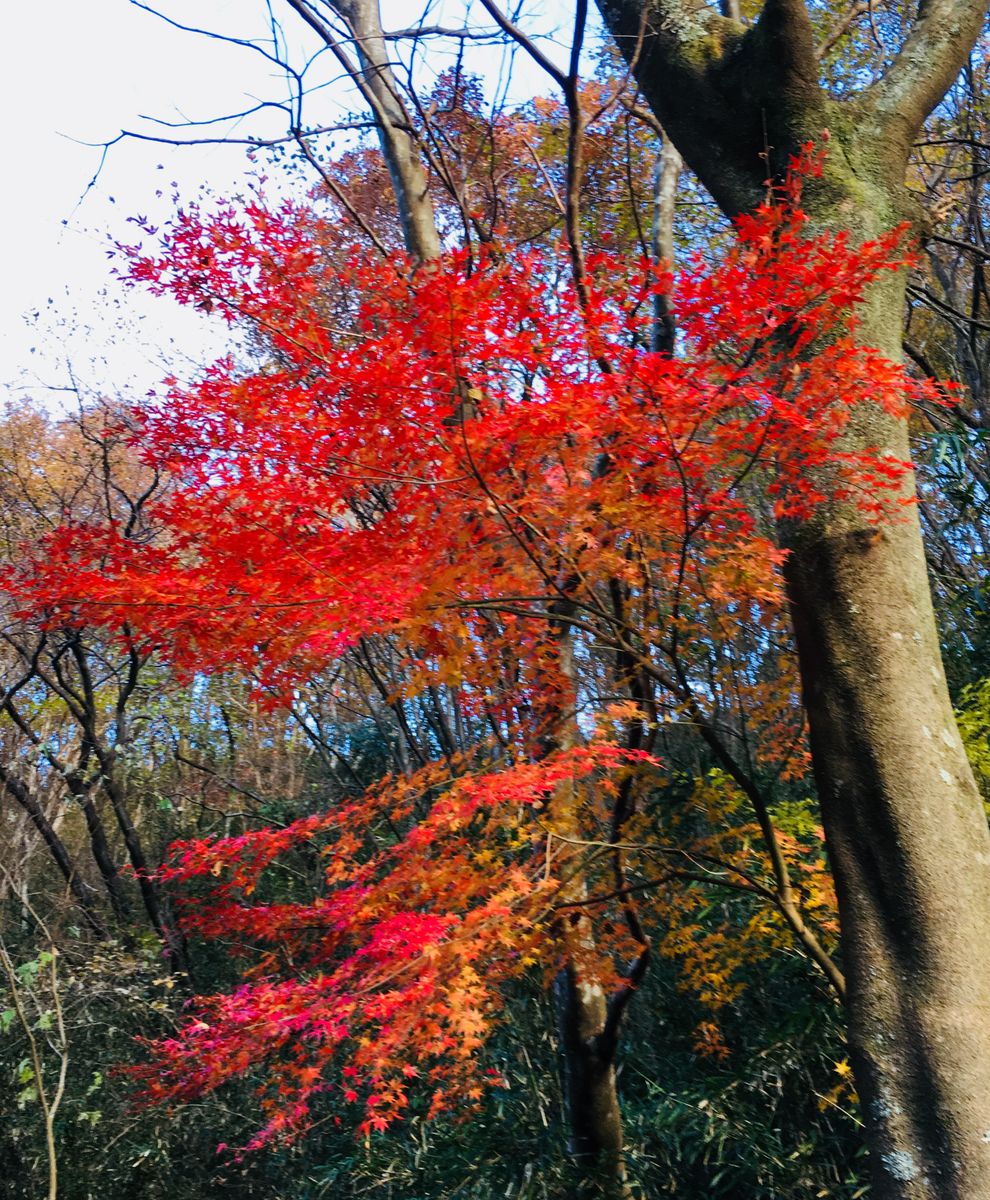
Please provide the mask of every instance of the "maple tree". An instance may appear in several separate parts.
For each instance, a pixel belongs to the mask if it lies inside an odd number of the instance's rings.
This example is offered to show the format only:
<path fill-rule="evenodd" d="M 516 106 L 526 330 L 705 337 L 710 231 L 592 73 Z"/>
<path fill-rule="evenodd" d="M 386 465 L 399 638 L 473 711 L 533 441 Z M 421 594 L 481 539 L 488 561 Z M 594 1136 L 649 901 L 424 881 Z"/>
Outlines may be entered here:
<path fill-rule="evenodd" d="M 552 1165 L 524 1143 L 529 1116 L 541 1139 L 555 1072 L 541 1020 L 555 1021 L 564 1082 L 575 1055 L 558 1010 L 533 993 L 558 964 L 551 995 L 585 944 L 584 993 L 628 995 L 632 971 L 650 947 L 621 929 L 627 915 L 652 945 L 651 974 L 622 1027 L 634 1049 L 621 1080 L 627 1143 L 641 1187 L 695 1194 L 860 1194 L 859 1111 L 866 1123 L 878 1194 L 899 1198 L 985 1193 L 986 1143 L 985 885 L 986 834 L 947 706 L 913 514 L 892 504 L 891 521 L 829 492 L 782 527 L 818 791 L 842 904 L 842 967 L 850 974 L 846 1007 L 823 1003 L 794 940 L 833 973 L 838 924 L 800 725 L 791 633 L 773 596 L 734 608 L 731 595 L 698 591 L 711 563 L 689 551 L 689 580 L 675 603 L 647 609 L 641 589 L 616 575 L 576 577 L 548 543 L 540 546 L 545 594 L 521 615 L 491 604 L 482 622 L 424 609 L 422 626 L 401 618 L 321 659 L 317 648 L 273 670 L 262 643 L 233 653 L 290 707 L 259 715 L 255 701 L 229 709 L 242 675 L 210 674 L 211 646 L 185 654 L 186 686 L 163 700 L 165 759 L 145 775 L 143 732 L 120 760 L 145 844 L 157 862 L 154 829 L 196 838 L 203 829 L 290 819 L 375 780 L 387 760 L 404 775 L 436 754 L 448 760 L 399 833 L 404 835 L 463 773 L 500 771 L 590 737 L 591 717 L 626 747 L 643 745 L 662 760 L 555 785 L 538 810 L 519 804 L 503 815 L 513 831 L 554 806 L 554 864 L 568 843 L 600 840 L 551 886 L 553 913 L 527 980 L 494 951 L 512 1017 L 489 1050 L 512 1086 L 481 1102 L 478 1119 L 445 1146 L 444 1120 L 428 1136 L 380 1138 L 359 1152 L 334 1136 L 292 1148 L 294 1161 L 328 1162 L 337 1143 L 349 1174 L 401 1193 L 393 1158 L 409 1152 L 408 1194 L 446 1192 L 466 1152 L 482 1194 L 502 1194 Z M 360 298 L 349 263 L 356 228 L 389 253 L 404 242 L 418 262 L 462 244 L 464 273 L 491 268 L 490 240 L 541 246 L 546 279 L 560 274 L 553 244 L 558 229 L 620 254 L 646 246 L 651 191 L 656 222 L 667 176 L 667 239 L 654 238 L 654 256 L 671 254 L 675 189 L 679 245 L 705 243 L 696 221 L 713 219 L 697 177 L 666 169 L 674 141 L 728 214 L 751 210 L 764 196 L 763 179 L 809 131 L 829 125 L 837 144 L 825 174 L 804 197 L 815 230 L 850 228 L 856 241 L 917 214 L 918 192 L 927 191 L 925 240 L 935 273 L 884 272 L 874 283 L 854 336 L 896 358 L 903 349 L 922 372 L 966 379 L 970 397 L 911 423 L 940 633 L 966 748 L 981 779 L 987 695 L 957 688 L 978 677 L 985 622 L 980 600 L 983 354 L 984 44 L 922 130 L 919 121 L 965 58 L 985 6 L 966 0 L 847 7 L 774 1 L 617 0 L 601 6 L 629 59 L 629 74 L 600 88 L 576 80 L 585 6 L 578 5 L 569 75 L 549 68 L 566 99 L 490 114 L 462 70 L 476 31 L 418 27 L 382 34 L 375 0 L 289 0 L 283 10 L 330 24 L 319 36 L 357 85 L 383 146 L 334 159 L 332 128 L 301 120 L 304 86 L 271 5 L 271 52 L 298 93 L 286 138 L 323 178 L 328 205 L 311 224 L 320 294 L 306 299 L 310 322 L 350 337 Z M 270 1116 L 299 1099 L 317 1122 L 327 1108 L 346 1123 L 360 1100 L 349 1038 L 323 1064 L 327 1090 L 305 1094 L 304 1062 L 269 1080 Z M 312 845 L 338 841 L 333 824 L 286 846 L 242 903 L 257 909 L 327 885 Z M 288 981 L 312 948 L 283 928 L 274 947 L 238 912 L 243 953 L 262 960 L 250 980 Z M 105 601 L 40 634 L 58 664 L 77 635 L 99 663 L 124 650 L 101 631 Z M 908 458 L 906 421 L 872 409 L 867 396 L 839 437 Z M 59 822 L 62 778 L 35 771 L 36 749 L 5 721 L 5 760 Z M 210 1113 L 230 1118 L 249 1089 L 234 1084 L 191 1110 L 203 1147 L 248 1136 L 210 1130 Z M 230 978 L 223 936 L 214 948 L 194 943 L 192 965 L 200 991 L 223 990 Z M 483 378 L 458 375 L 447 430 L 485 418 Z M 772 454 L 742 482 L 758 528 L 771 529 Z M 207 875 L 172 881 L 198 896 L 186 915 L 193 930 L 216 885 L 236 865 L 218 852 Z M 36 677 L 16 704 L 45 730 L 62 702 Z M 457 47 L 454 71 L 423 86 L 437 34 Z M 129 726 L 147 731 L 145 696 L 171 673 L 145 667 Z M 62 827 L 61 874 L 78 889 L 74 815 Z M 179 1044 L 161 1061 L 166 1092 L 193 1066 Z M 70 1150 L 66 1110 L 62 1150 L 111 1187 L 105 1158 Z M 546 830 L 497 859 L 531 871 Z M 16 635 L 30 656 L 47 610 L 28 607 Z M 359 868 L 398 834 L 369 816 L 376 830 L 355 855 Z M 313 735 L 320 767 L 282 736 L 293 724 Z M 288 360 L 250 316 L 268 371 Z M 251 1034 L 212 1027 L 219 1046 L 252 1050 Z M 361 801 L 362 815 L 394 802 L 391 781 Z M 430 1090 L 402 1075 L 412 1111 L 425 1112 Z M 166 1180 L 177 1139 L 153 1137 Z M 221 1169 L 249 1173 L 290 1159 L 280 1154 Z M 852 1094 L 840 1027 L 845 1026 L 862 1106 Z M 206 314 L 217 306 L 207 277 L 192 300 Z M 285 750 L 289 777 L 256 769 Z M 57 727 L 61 757 L 74 748 L 72 722 Z M 150 795 L 176 799 L 171 815 L 149 811 Z M 149 521 L 138 533 L 149 544 L 172 535 Z M 512 1160 L 502 1157 L 506 1118 L 515 1121 Z M 595 612 L 579 609 L 584 584 L 596 585 Z M 423 873 L 445 878 L 439 843 Z M 374 526 L 384 501 L 376 495 L 361 519 Z M 151 618 L 144 622 L 142 653 L 157 645 Z M 600 449 L 588 476 L 616 465 Z M 195 530 L 179 565 L 196 564 Z M 245 1075 L 263 1080 L 267 1065 L 260 1056 Z M 476 1086 L 452 1067 L 451 1088 Z M 527 619 L 535 638 L 505 624 Z M 186 725 L 184 696 L 201 715 Z M 538 13 L 515 14 L 533 32 Z M 107 802 L 93 770 L 94 801 Z"/>
<path fill-rule="evenodd" d="M 191 932 L 244 945 L 256 958 L 241 989 L 205 1000 L 178 1038 L 158 1045 L 155 1059 L 139 1072 L 150 1097 L 190 1098 L 268 1061 L 262 1100 L 269 1121 L 251 1146 L 306 1124 L 311 1098 L 336 1086 L 325 1073 L 333 1059 L 345 1059 L 337 1090 L 347 1103 L 362 1102 L 365 1112 L 360 1131 L 382 1129 L 406 1108 L 411 1080 L 428 1085 L 431 1114 L 480 1097 L 482 1084 L 474 1056 L 501 1009 L 501 989 L 507 980 L 539 964 L 552 968 L 544 946 L 561 864 L 549 844 L 537 855 L 535 845 L 549 842 L 555 788 L 636 758 L 605 745 L 593 745 L 488 775 L 445 763 L 379 785 L 367 799 L 275 831 L 263 830 L 220 841 L 177 845 L 160 877 L 184 882 L 205 876 L 208 891 L 187 909 L 185 925 Z M 294 846 L 313 837 L 322 839 L 328 894 L 302 904 L 262 904 L 251 900 L 265 867 Z M 442 791 L 420 819 L 413 819 L 434 790 Z"/>
<path fill-rule="evenodd" d="M 645 298 L 667 283 L 650 268 L 597 255 L 587 308 L 561 280 L 564 266 L 533 254 L 502 254 L 469 274 L 459 254 L 418 273 L 357 257 L 328 280 L 321 271 L 314 213 L 286 203 L 273 213 L 258 205 L 209 217 L 192 208 L 175 221 L 163 258 L 145 258 L 133 247 L 128 279 L 261 329 L 277 356 L 273 366 L 246 376 L 224 359 L 188 389 L 177 385 L 138 412 L 135 439 L 145 460 L 179 482 L 147 512 L 167 535 L 109 522 L 68 524 L 51 536 L 8 583 L 37 610 L 54 605 L 62 618 L 100 613 L 111 626 L 126 620 L 168 645 L 171 659 L 184 666 L 255 665 L 288 679 L 373 631 L 417 625 L 450 670 L 478 652 L 478 612 L 490 607 L 532 638 L 563 573 L 581 578 L 591 621 L 610 622 L 592 600 L 597 584 L 616 577 L 651 595 L 643 560 L 656 564 L 656 592 L 677 603 L 690 564 L 723 597 L 772 603 L 781 555 L 754 513 L 744 483 L 762 471 L 776 518 L 799 518 L 821 501 L 825 467 L 831 495 L 851 496 L 865 512 L 880 513 L 907 464 L 870 451 L 849 455 L 835 446 L 854 401 L 867 392 L 892 411 L 939 392 L 838 332 L 878 271 L 900 267 L 899 230 L 853 251 L 846 238 L 805 239 L 792 196 L 739 223 L 739 243 L 713 271 L 699 261 L 678 280 L 678 316 L 688 353 L 677 359 L 647 350 Z M 352 322 L 341 329 L 312 318 L 328 289 L 353 298 Z M 794 356 L 815 338 L 823 345 L 804 362 Z M 607 472 L 592 471 L 600 454 L 610 460 Z"/>
<path fill-rule="evenodd" d="M 96 621 L 186 672 L 251 671 L 270 695 L 288 701 L 302 680 L 364 639 L 389 634 L 405 648 L 408 691 L 449 683 L 492 729 L 491 744 L 383 783 L 327 814 L 223 840 L 178 844 L 156 881 L 195 885 L 182 910 L 185 930 L 236 942 L 252 959 L 241 987 L 200 1000 L 179 1035 L 158 1044 L 141 1076 L 150 1097 L 185 1099 L 257 1072 L 267 1122 L 252 1146 L 307 1127 L 314 1101 L 330 1091 L 364 1107 L 363 1130 L 381 1129 L 404 1110 L 413 1084 L 427 1087 L 430 1113 L 479 1096 L 475 1052 L 498 1016 L 500 988 L 526 970 L 569 971 L 613 996 L 616 1027 L 650 951 L 635 893 L 679 879 L 695 861 L 771 905 L 759 928 L 773 941 L 794 937 L 839 988 L 842 980 L 813 926 L 834 927 L 826 886 L 810 912 L 790 880 L 793 870 L 822 874 L 774 825 L 750 778 L 716 735 L 710 647 L 745 625 L 767 642 L 786 637 L 781 563 L 771 520 L 800 520 L 839 494 L 868 516 L 895 518 L 907 463 L 869 449 L 850 454 L 839 437 L 863 395 L 897 415 L 913 400 L 939 401 L 937 391 L 853 340 L 847 318 L 876 276 L 904 264 L 902 229 L 863 245 L 805 234 L 799 192 L 822 161 L 808 149 L 782 188 L 773 190 L 714 268 L 696 260 L 674 285 L 682 349 L 677 358 L 650 350 L 651 296 L 673 285 L 664 270 L 604 253 L 588 259 L 586 279 L 573 279 L 566 259 L 493 245 L 479 263 L 456 251 L 422 266 L 353 253 L 343 265 L 323 262 L 320 217 L 308 206 L 181 211 L 156 256 L 130 247 L 127 279 L 256 329 L 272 352 L 260 371 L 243 371 L 229 358 L 139 409 L 135 443 L 145 463 L 171 482 L 136 522 L 75 523 L 46 536 L 4 580 L 24 614 L 58 628 Z M 641 730 L 682 713 L 709 739 L 764 845 L 753 865 L 748 834 L 658 843 L 636 816 L 637 799 L 656 784 L 657 759 L 640 748 Z M 748 698 L 763 714 L 754 755 L 779 773 L 803 770 L 795 682 L 781 673 L 750 685 Z M 286 852 L 315 839 L 326 859 L 325 891 L 305 903 L 262 903 L 264 873 Z M 614 688 L 627 699 L 598 704 L 559 657 L 562 627 L 576 646 L 616 656 Z M 704 980 L 703 951 L 673 929 L 665 952 L 694 959 L 701 988 L 728 993 L 727 971 Z M 669 899 L 655 909 L 669 917 L 686 903 Z M 340 323 L 325 320 L 330 295 Z"/>

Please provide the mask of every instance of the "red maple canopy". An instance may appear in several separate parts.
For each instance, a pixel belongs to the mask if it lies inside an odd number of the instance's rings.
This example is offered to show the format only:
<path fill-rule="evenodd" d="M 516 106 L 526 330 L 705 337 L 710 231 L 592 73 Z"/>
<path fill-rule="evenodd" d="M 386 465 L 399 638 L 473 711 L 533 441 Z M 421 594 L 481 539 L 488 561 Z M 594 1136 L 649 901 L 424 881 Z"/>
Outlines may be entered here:
<path fill-rule="evenodd" d="M 141 528 L 66 526 L 36 547 L 5 582 L 31 619 L 125 628 L 188 673 L 237 667 L 282 693 L 365 637 L 390 634 L 409 654 L 409 687 L 446 682 L 500 725 L 502 747 L 381 784 L 361 799 L 282 829 L 175 846 L 161 880 L 199 882 L 184 910 L 187 930 L 250 945 L 255 961 L 233 993 L 201 999 L 179 1036 L 159 1044 L 141 1079 L 155 1099 L 192 1097 L 235 1077 L 258 1071 L 269 1123 L 255 1142 L 306 1126 L 313 1096 L 328 1090 L 365 1105 L 365 1129 L 383 1127 L 407 1105 L 411 1082 L 428 1083 L 432 1112 L 480 1094 L 474 1052 L 498 1016 L 504 982 L 537 964 L 552 970 L 560 958 L 559 892 L 577 860 L 553 834 L 561 790 L 584 796 L 584 828 L 593 830 L 628 772 L 654 769 L 650 756 L 613 745 L 616 713 L 587 714 L 588 744 L 538 753 L 546 722 L 575 691 L 557 661 L 561 628 L 604 649 L 624 652 L 661 674 L 665 645 L 709 639 L 723 621 L 782 624 L 781 562 L 773 522 L 810 520 L 825 493 L 874 514 L 896 506 L 908 463 L 843 449 L 842 431 L 863 398 L 893 414 L 936 393 L 848 336 L 849 315 L 878 273 L 903 265 L 902 230 L 860 247 L 841 236 L 807 237 L 798 204 L 802 176 L 818 169 L 807 155 L 785 189 L 737 226 L 737 238 L 713 268 L 696 261 L 673 285 L 680 343 L 676 358 L 649 349 L 652 296 L 672 281 L 654 266 L 601 255 L 590 261 L 588 294 L 579 301 L 562 259 L 500 247 L 476 264 L 457 252 L 421 268 L 359 255 L 332 269 L 323 248 L 337 237 L 310 209 L 289 205 L 181 213 L 154 258 L 132 251 L 128 278 L 252 329 L 266 351 L 257 369 L 226 359 L 139 409 L 136 445 L 172 482 Z M 306 904 L 258 904 L 252 896 L 264 871 L 282 854 L 314 838 L 326 854 L 325 890 Z M 630 945 L 616 920 L 580 968 L 607 982 Z M 789 705 L 779 679 L 767 707 Z"/>

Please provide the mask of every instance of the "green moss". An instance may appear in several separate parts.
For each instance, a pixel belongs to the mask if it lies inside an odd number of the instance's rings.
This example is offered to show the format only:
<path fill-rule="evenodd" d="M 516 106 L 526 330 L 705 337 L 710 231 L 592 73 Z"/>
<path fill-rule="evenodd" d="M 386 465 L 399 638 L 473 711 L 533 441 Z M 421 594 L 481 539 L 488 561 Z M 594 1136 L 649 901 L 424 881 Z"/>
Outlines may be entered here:
<path fill-rule="evenodd" d="M 984 798 L 987 809 L 990 815 L 990 679 L 985 679 L 964 689 L 956 714 L 958 727 L 971 765 Z"/>
<path fill-rule="evenodd" d="M 681 56 L 685 66 L 702 73 L 723 62 L 728 51 L 734 48 L 744 33 L 744 29 L 732 20 L 710 13 L 700 16 L 691 15 L 680 18 L 677 29 L 683 38 Z"/>

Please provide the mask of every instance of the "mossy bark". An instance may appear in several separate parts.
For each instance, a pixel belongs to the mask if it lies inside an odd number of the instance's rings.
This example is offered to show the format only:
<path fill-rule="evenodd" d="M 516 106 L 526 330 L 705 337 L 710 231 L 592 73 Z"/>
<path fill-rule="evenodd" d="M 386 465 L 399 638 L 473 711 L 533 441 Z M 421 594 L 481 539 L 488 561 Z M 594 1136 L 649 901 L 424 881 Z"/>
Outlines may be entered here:
<path fill-rule="evenodd" d="M 879 527 L 867 526 L 852 512 L 833 509 L 812 525 L 792 532 L 786 570 L 824 825 L 839 898 L 844 963 L 848 986 L 849 1040 L 872 1153 L 875 1194 L 885 1200 L 976 1200 L 990 1195 L 990 837 L 980 798 L 959 739 L 943 672 L 916 509 Z M 900 341 L 901 289 L 896 279 L 879 290 L 862 330 L 863 339 L 891 353 Z M 903 458 L 909 454 L 905 427 L 865 409 L 853 437 L 880 444 Z"/>
<path fill-rule="evenodd" d="M 870 1146 L 877 1200 L 986 1200 L 990 1195 L 990 837 L 983 808 L 955 724 L 941 660 L 917 512 L 912 507 L 873 527 L 851 505 L 825 505 L 808 524 L 782 531 L 790 552 L 786 570 L 819 794 L 838 894 L 848 988 L 849 1036 Z M 728 215 L 748 211 L 762 198 L 767 166 L 779 172 L 800 142 L 830 132 L 826 173 L 804 198 L 813 227 L 870 237 L 913 214 L 903 183 L 908 151 L 922 122 L 966 59 L 986 13 L 983 4 L 960 0 L 923 1 L 898 57 L 879 83 L 840 104 L 823 93 L 804 0 L 768 0 L 755 27 L 746 32 L 695 0 L 599 0 L 603 14 L 631 61 L 644 94 L 685 159 Z M 901 354 L 904 279 L 892 275 L 875 288 L 861 315 L 858 337 L 895 359 Z M 847 448 L 873 446 L 900 459 L 909 458 L 908 429 L 865 400 L 847 431 Z"/>

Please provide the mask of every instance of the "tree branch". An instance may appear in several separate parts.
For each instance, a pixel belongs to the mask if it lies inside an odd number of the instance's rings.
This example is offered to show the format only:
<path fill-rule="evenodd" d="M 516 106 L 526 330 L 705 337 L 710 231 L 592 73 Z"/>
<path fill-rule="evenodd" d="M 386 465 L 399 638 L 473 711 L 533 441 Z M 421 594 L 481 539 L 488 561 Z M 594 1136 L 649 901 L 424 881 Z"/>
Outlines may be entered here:
<path fill-rule="evenodd" d="M 865 90 L 862 99 L 875 127 L 890 135 L 899 131 L 907 149 L 928 115 L 940 100 L 964 65 L 981 27 L 986 14 L 985 0 L 921 0 L 915 20 L 895 60 L 878 81 Z"/>

